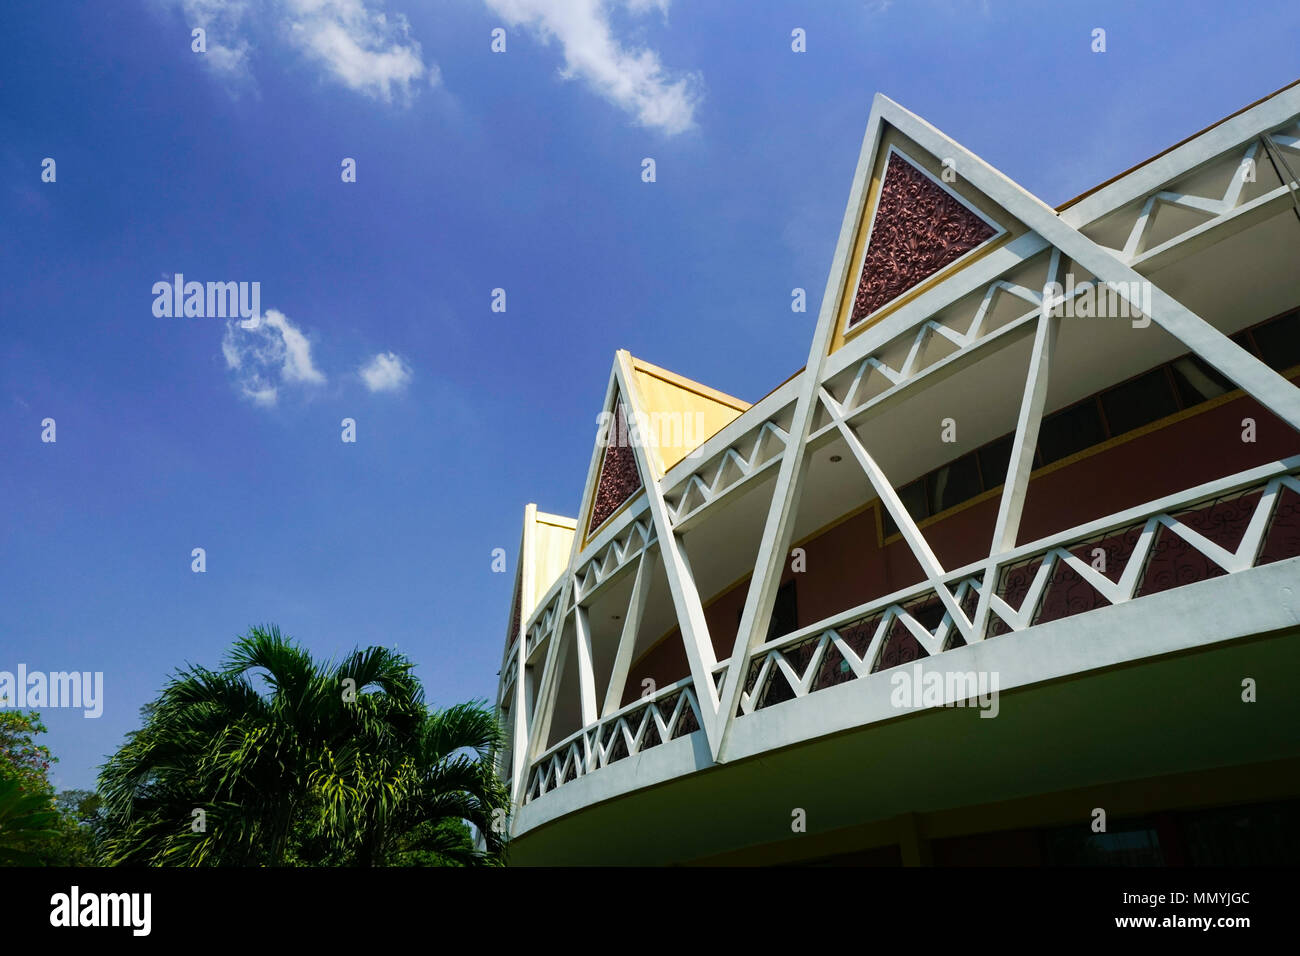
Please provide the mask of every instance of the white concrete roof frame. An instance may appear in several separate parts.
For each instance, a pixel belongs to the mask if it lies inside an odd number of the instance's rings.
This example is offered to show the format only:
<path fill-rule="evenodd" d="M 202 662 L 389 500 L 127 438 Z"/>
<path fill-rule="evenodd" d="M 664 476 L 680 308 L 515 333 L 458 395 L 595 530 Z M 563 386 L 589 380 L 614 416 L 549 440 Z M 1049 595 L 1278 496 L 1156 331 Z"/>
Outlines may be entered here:
<path fill-rule="evenodd" d="M 727 760 L 737 714 L 751 714 L 755 703 L 744 690 L 746 672 L 757 654 L 767 654 L 761 669 L 780 667 L 799 698 L 808 694 L 809 667 L 801 679 L 781 656 L 780 649 L 819 635 L 818 658 L 834 643 L 855 672 L 869 673 L 886 621 L 861 660 L 847 650 L 831 625 L 870 610 L 865 605 L 765 645 L 765 637 L 797 511 L 810 441 L 836 432 L 847 444 L 923 569 L 923 582 L 871 605 L 922 631 L 901 606 L 915 594 L 932 590 L 944 604 L 943 635 L 955 628 L 968 645 L 980 643 L 992 613 L 1018 631 L 1028 624 L 992 593 L 995 571 L 1034 547 L 1044 549 L 1045 562 L 1064 560 L 1116 604 L 1133 595 L 1131 566 L 1118 584 L 1093 579 L 1059 541 L 1017 546 L 1017 531 L 1046 394 L 1058 321 L 1042 303 L 1042 293 L 1007 281 L 1008 274 L 1041 255 L 1050 255 L 1049 278 L 1057 278 L 1069 262 L 1123 290 L 1141 282 L 1151 289 L 1150 319 L 1298 431 L 1300 427 L 1300 390 L 1136 270 L 1274 215 L 1300 186 L 1287 182 L 1244 203 L 1236 176 L 1217 200 L 1171 190 L 1167 185 L 1231 153 L 1242 161 L 1256 158 L 1261 140 L 1299 151 L 1300 86 L 1294 85 L 1077 200 L 1059 213 L 932 126 L 880 94 L 875 98 L 804 371 L 705 442 L 695 460 L 658 475 L 639 442 L 632 442 L 646 494 L 584 544 L 585 513 L 599 477 L 601 442 L 594 448 L 568 569 L 522 627 L 518 668 L 548 640 L 531 716 L 522 705 L 522 678 L 514 677 L 516 733 L 527 727 L 527 754 L 517 747 L 512 796 L 517 809 L 527 796 L 530 767 L 554 777 L 571 769 L 584 774 L 604 766 L 617 738 L 601 743 L 602 730 L 615 720 L 634 754 L 653 717 L 665 742 L 688 705 L 694 708 L 707 741 L 707 754 L 674 750 L 669 762 L 680 771 Z M 943 569 L 853 424 L 949 364 L 966 361 L 998 338 L 1029 335 L 1034 335 L 1009 466 L 988 556 L 965 569 Z M 863 267 L 851 254 L 866 208 L 866 191 L 886 131 L 892 127 L 935 157 L 952 157 L 961 178 L 1029 229 L 923 291 L 831 352 L 849 274 Z M 678 539 L 683 523 L 697 520 L 743 483 L 776 468 L 775 486 L 732 654 L 728 660 L 716 660 L 690 563 Z M 1140 518 L 1147 520 L 1142 539 L 1148 548 L 1157 526 L 1164 524 L 1226 570 L 1248 568 L 1272 502 L 1283 484 L 1300 492 L 1293 459 L 1238 475 L 1069 531 L 1070 539 Z M 619 707 L 655 563 L 662 562 L 690 667 L 690 677 L 626 707 Z M 1248 480 L 1269 480 L 1239 553 L 1229 554 L 1169 514 L 1198 495 L 1224 494 Z M 595 688 L 589 630 L 584 607 L 602 583 L 635 558 L 635 576 L 608 689 Z M 575 624 L 583 729 L 547 752 L 545 746 L 564 660 L 561 637 L 571 613 Z M 1211 219 L 1147 249 L 1153 211 L 1162 203 L 1194 209 Z M 1102 246 L 1080 231 L 1136 202 L 1142 206 L 1121 250 Z M 1021 298 L 1033 309 L 990 333 L 981 326 L 989 304 L 999 291 Z M 983 289 L 983 295 L 965 332 L 934 320 L 940 310 Z M 620 352 L 612 369 L 604 408 L 611 409 L 616 395 L 635 396 L 635 381 L 627 355 Z M 925 369 L 917 367 L 924 336 L 942 334 L 958 351 Z M 902 366 L 894 369 L 875 356 L 886 344 L 913 332 L 917 336 Z M 874 369 L 891 382 L 887 391 L 857 403 L 860 383 Z M 857 367 L 843 399 L 836 399 L 829 382 Z M 980 594 L 973 621 L 960 607 L 973 588 Z M 948 641 L 926 632 L 922 644 L 933 653 Z M 665 721 L 656 703 L 676 695 L 673 714 Z M 626 716 L 646 705 L 637 728 L 626 727 Z M 831 420 L 813 432 L 819 404 Z M 567 761 L 581 741 L 581 768 Z M 550 627 L 537 641 L 531 637 L 548 619 Z"/>

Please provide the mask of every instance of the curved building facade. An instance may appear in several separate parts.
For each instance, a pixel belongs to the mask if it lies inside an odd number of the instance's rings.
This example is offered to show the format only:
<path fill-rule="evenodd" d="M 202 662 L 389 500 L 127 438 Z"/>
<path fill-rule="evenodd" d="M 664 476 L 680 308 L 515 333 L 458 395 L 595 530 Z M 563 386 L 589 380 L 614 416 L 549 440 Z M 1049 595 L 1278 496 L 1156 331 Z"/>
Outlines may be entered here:
<path fill-rule="evenodd" d="M 624 353 L 616 354 L 577 519 L 526 510 L 497 703 L 511 740 L 500 767 L 512 790 L 511 858 L 514 863 L 1256 863 L 1295 851 L 1300 749 L 1300 108 L 1300 84 L 1262 100 L 1056 210 L 883 95 L 875 98 L 824 294 L 804 369 L 751 405 Z"/>

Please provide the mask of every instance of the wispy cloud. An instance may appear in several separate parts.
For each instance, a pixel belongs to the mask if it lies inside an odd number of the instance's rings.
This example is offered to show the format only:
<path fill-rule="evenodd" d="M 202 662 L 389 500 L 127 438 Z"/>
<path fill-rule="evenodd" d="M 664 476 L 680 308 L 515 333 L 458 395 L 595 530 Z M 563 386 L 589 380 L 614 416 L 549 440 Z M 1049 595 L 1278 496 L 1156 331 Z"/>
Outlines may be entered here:
<path fill-rule="evenodd" d="M 306 58 L 323 69 L 327 76 L 354 91 L 384 102 L 409 99 L 415 83 L 425 77 L 436 84 L 440 75 L 436 64 L 425 64 L 419 42 L 412 37 L 408 21 L 401 13 L 386 13 L 384 0 L 159 0 L 179 10 L 190 27 L 202 27 L 206 33 L 206 64 L 235 91 L 254 82 L 251 54 L 254 48 L 252 37 L 273 42 L 285 41 Z"/>
<path fill-rule="evenodd" d="M 657 53 L 649 49 L 630 49 L 616 38 L 609 18 L 610 4 L 602 0 L 485 0 L 486 5 L 512 27 L 526 27 L 545 41 L 558 40 L 564 52 L 563 77 L 581 79 L 603 97 L 633 115 L 640 124 L 673 135 L 691 128 L 700 96 L 700 78 L 694 74 L 670 75 L 663 67 Z M 642 15 L 654 9 L 666 15 L 669 0 L 617 0 L 631 15 Z"/>
<path fill-rule="evenodd" d="M 172 6 L 179 7 L 190 30 L 200 28 L 204 30 L 206 51 L 202 54 L 205 62 L 210 69 L 237 90 L 251 83 L 252 75 L 249 65 L 250 42 L 244 37 L 244 24 L 250 12 L 250 0 L 169 0 Z"/>
<path fill-rule="evenodd" d="M 388 392 L 402 390 L 412 379 L 412 371 L 404 359 L 392 352 L 378 353 L 360 367 L 359 374 L 370 392 Z"/>
<path fill-rule="evenodd" d="M 427 74 L 419 43 L 411 37 L 409 23 L 402 14 L 386 15 L 379 6 L 363 0 L 286 0 L 290 35 L 300 50 L 323 66 L 336 79 L 352 90 L 389 102 L 396 98 L 410 97 L 412 84 Z M 437 66 L 428 68 L 431 80 L 438 81 Z"/>
<path fill-rule="evenodd" d="M 244 396 L 261 406 L 272 406 L 277 403 L 281 387 L 285 385 L 318 385 L 326 383 L 326 376 L 313 365 L 310 340 L 284 314 L 276 310 L 266 310 L 259 325 L 252 329 L 245 328 L 236 320 L 227 323 L 222 343 L 222 352 L 228 367 L 234 374 L 236 385 Z"/>

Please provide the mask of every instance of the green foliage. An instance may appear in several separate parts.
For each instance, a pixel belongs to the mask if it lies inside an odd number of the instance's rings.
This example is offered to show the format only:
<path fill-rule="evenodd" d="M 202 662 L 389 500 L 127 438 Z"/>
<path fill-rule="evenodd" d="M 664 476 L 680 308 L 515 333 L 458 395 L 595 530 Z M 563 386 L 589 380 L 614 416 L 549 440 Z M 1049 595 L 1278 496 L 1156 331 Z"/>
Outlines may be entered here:
<path fill-rule="evenodd" d="M 98 841 L 101 822 L 101 798 L 95 791 L 67 790 L 59 793 L 53 802 L 58 816 L 55 835 L 46 843 L 41 855 L 45 866 L 98 866 Z"/>
<path fill-rule="evenodd" d="M 492 765 L 502 734 L 494 716 L 478 702 L 430 712 L 409 658 L 379 646 L 356 651 L 339 663 L 318 663 L 304 650 L 274 629 L 254 629 L 236 643 L 220 671 L 191 666 L 178 673 L 144 713 L 145 723 L 105 765 L 100 778 L 104 859 L 111 864 L 190 865 L 476 865 L 500 862 L 505 846 L 491 824 L 509 801 Z M 482 851 L 473 846 L 467 823 L 485 835 Z"/>
<path fill-rule="evenodd" d="M 43 791 L 33 792 L 24 790 L 17 779 L 0 779 L 0 865 L 38 866 L 44 863 L 39 851 L 42 844 L 55 836 L 58 814 L 54 811 L 49 794 Z"/>
<path fill-rule="evenodd" d="M 0 779 L 16 780 L 28 793 L 43 792 L 51 795 L 53 789 L 47 778 L 49 768 L 56 761 L 47 746 L 35 744 L 35 735 L 48 731 L 41 721 L 38 712 L 0 709 Z"/>
<path fill-rule="evenodd" d="M 94 817 L 98 798 L 88 791 L 67 791 L 56 796 L 48 777 L 49 768 L 56 761 L 47 746 L 35 742 L 36 735 L 47 732 L 38 712 L 3 710 L 0 714 L 0 865 L 51 866 L 93 865 L 95 858 L 95 836 Z"/>

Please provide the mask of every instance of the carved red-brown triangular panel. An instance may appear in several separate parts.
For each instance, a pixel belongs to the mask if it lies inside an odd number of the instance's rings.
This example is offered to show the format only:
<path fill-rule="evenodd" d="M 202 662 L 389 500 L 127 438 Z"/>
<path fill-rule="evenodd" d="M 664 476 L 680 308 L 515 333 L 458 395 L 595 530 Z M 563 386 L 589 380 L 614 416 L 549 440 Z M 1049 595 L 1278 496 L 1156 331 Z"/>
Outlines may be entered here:
<path fill-rule="evenodd" d="M 597 486 L 592 505 L 588 534 L 596 529 L 640 488 L 642 483 L 633 448 L 627 439 L 628 433 L 625 410 L 620 400 L 615 406 L 615 416 L 606 438 L 606 445 Z"/>
<path fill-rule="evenodd" d="M 992 237 L 997 230 L 932 179 L 896 153 L 890 157 L 877 204 L 868 247 L 849 323 L 850 327 Z"/>

